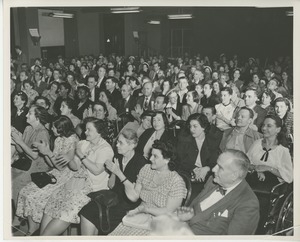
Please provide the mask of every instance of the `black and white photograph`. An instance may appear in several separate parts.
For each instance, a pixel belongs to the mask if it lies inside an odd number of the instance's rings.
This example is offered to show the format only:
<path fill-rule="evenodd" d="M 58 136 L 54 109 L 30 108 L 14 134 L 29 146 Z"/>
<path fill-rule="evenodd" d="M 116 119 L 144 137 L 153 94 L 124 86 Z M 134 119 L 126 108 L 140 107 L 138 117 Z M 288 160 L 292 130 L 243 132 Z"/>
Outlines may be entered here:
<path fill-rule="evenodd" d="M 12 1 L 4 0 L 4 139 L 5 166 L 4 235 L 6 239 L 48 239 L 89 238 L 121 239 L 126 236 L 145 239 L 155 236 L 186 239 L 227 238 L 234 235 L 238 238 L 265 239 L 295 239 L 299 232 L 294 204 L 299 204 L 294 193 L 294 179 L 297 179 L 297 137 L 294 122 L 298 107 L 295 60 L 299 60 L 299 51 L 296 47 L 295 16 L 297 8 L 294 1 L 255 2 L 237 5 L 204 1 L 172 2 L 110 2 L 87 1 L 86 5 L 75 3 Z"/>

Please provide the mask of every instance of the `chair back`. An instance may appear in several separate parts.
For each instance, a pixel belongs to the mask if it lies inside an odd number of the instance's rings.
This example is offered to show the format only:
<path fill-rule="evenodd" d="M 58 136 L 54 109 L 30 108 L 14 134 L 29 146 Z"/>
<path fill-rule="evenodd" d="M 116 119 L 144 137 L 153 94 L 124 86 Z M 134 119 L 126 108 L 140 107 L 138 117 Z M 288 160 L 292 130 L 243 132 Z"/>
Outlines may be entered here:
<path fill-rule="evenodd" d="M 189 204 L 191 196 L 192 191 L 192 187 L 190 179 L 187 175 L 182 172 L 177 173 L 181 176 L 185 183 L 187 191 L 187 195 L 186 196 L 184 200 L 183 198 L 182 205 L 183 206 L 187 206 Z"/>

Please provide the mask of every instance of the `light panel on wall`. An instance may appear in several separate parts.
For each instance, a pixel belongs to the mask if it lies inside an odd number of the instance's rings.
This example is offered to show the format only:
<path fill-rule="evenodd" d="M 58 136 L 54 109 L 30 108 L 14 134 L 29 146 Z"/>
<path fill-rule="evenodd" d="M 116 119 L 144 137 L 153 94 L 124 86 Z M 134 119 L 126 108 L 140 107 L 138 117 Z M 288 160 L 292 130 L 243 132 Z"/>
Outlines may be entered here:
<path fill-rule="evenodd" d="M 111 8 L 111 12 L 114 13 L 136 13 L 141 12 L 141 9 L 138 7 L 119 7 L 115 8 Z"/>
<path fill-rule="evenodd" d="M 173 15 L 168 15 L 168 19 L 189 19 L 193 18 L 193 15 L 191 14 L 171 14 Z"/>
<path fill-rule="evenodd" d="M 148 24 L 159 25 L 160 23 L 160 21 L 155 20 L 151 20 L 147 22 Z"/>
<path fill-rule="evenodd" d="M 64 13 L 49 13 L 48 16 L 58 18 L 73 18 L 74 16 L 74 14 Z"/>

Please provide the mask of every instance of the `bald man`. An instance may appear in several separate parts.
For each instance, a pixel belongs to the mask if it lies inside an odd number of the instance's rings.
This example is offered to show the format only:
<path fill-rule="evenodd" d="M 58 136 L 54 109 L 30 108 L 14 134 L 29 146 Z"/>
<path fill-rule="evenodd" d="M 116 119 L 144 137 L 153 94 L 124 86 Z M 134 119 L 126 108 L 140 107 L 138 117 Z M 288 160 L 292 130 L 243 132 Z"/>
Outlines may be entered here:
<path fill-rule="evenodd" d="M 259 201 L 249 185 L 245 180 L 250 163 L 249 159 L 243 152 L 236 150 L 227 150 L 218 157 L 217 164 L 212 170 L 214 175 L 209 178 L 204 188 L 198 196 L 194 199 L 189 207 L 182 207 L 177 210 L 177 215 L 181 221 L 188 221 L 188 224 L 195 235 L 250 235 L 255 233 L 259 220 Z"/>
<path fill-rule="evenodd" d="M 118 101 L 117 112 L 119 116 L 121 114 L 127 112 L 131 113 L 130 112 L 135 109 L 134 108 L 136 104 L 136 98 L 131 95 L 132 94 L 132 90 L 131 86 L 127 84 L 123 84 L 122 88 L 121 86 L 121 91 L 122 99 L 121 99 Z"/>
<path fill-rule="evenodd" d="M 154 109 L 155 97 L 153 91 L 153 86 L 152 82 L 146 82 L 143 84 L 142 93 L 144 94 L 137 99 L 137 104 L 139 104 L 141 108 L 145 111 L 146 110 L 152 110 Z"/>

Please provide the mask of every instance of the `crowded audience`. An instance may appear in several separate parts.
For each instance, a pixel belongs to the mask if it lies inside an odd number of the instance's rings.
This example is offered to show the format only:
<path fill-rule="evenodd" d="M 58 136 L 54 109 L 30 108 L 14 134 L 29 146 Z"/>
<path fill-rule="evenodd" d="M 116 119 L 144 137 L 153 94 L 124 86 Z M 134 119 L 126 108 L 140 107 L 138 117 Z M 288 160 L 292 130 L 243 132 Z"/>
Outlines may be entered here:
<path fill-rule="evenodd" d="M 277 57 L 261 65 L 257 57 L 244 59 L 238 55 L 230 56 L 223 54 L 212 60 L 201 55 L 166 58 L 161 55 L 145 57 L 102 55 L 96 57 L 92 55 L 80 56 L 69 59 L 58 56 L 56 60 L 35 59 L 34 63 L 11 61 L 11 139 L 12 203 L 15 208 L 12 227 L 18 229 L 23 221 L 27 222 L 26 236 L 63 235 L 72 224 L 81 224 L 77 235 L 169 235 L 174 228 L 186 235 L 252 235 L 261 225 L 261 202 L 253 191 L 251 181 L 259 180 L 262 187 L 269 180 L 268 172 L 277 178 L 275 184 L 282 182 L 289 184 L 293 182 L 293 87 L 292 64 L 290 58 Z M 101 207 L 95 202 L 104 191 L 114 194 L 115 205 L 111 207 L 103 199 Z M 42 187 L 37 180 L 31 179 L 35 173 L 43 173 L 55 178 L 55 182 L 47 181 Z M 170 222 L 169 226 L 163 223 L 164 219 Z"/>

